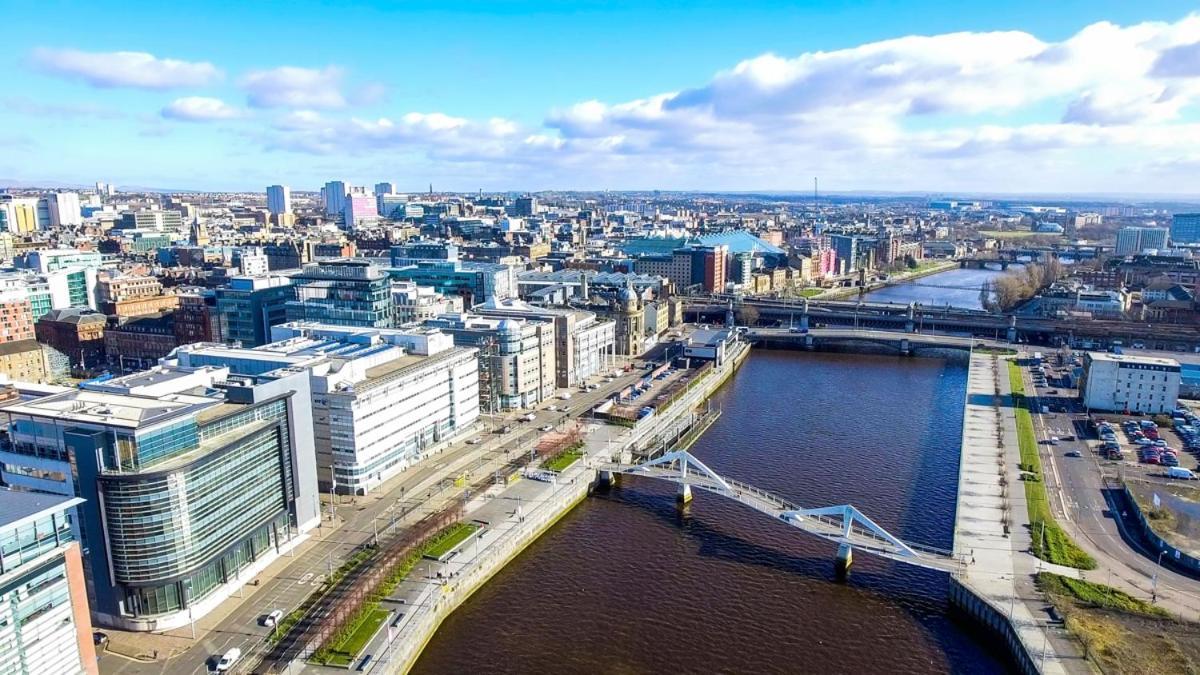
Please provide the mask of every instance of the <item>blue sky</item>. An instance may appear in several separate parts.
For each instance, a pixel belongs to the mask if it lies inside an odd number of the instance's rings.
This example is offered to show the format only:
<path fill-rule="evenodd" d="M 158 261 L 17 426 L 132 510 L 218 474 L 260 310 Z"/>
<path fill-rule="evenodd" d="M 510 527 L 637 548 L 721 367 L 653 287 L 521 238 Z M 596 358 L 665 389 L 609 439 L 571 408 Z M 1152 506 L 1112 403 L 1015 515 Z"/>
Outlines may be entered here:
<path fill-rule="evenodd" d="M 431 182 L 446 189 L 805 189 L 815 174 L 832 189 L 1200 193 L 1191 184 L 1200 159 L 1200 46 L 1200 23 L 1185 4 L 1164 2 L 757 2 L 393 3 L 345 7 L 333 2 L 67 3 L 6 2 L 6 38 L 0 57 L 8 81 L 0 106 L 9 152 L 0 153 L 0 179 L 89 183 L 96 180 L 164 188 L 253 189 L 277 181 L 308 190 L 333 177 L 364 183 L 390 179 L 413 191 Z"/>

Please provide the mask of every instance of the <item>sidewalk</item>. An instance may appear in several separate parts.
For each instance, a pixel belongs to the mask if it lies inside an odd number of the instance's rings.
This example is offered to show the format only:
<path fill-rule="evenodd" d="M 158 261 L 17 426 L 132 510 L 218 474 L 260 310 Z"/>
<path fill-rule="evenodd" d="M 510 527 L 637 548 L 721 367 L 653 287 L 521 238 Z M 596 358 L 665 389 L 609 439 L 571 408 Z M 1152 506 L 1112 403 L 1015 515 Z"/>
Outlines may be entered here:
<path fill-rule="evenodd" d="M 1033 575 L 1040 569 L 1078 577 L 1078 569 L 1049 566 L 1028 553 L 1030 542 L 1024 485 L 1019 479 L 1020 456 L 1010 388 L 1003 361 L 989 355 L 972 355 L 970 362 L 955 527 L 955 552 L 971 562 L 960 582 L 991 605 L 994 610 L 1007 617 L 1027 651 L 1044 674 L 1092 673 L 1076 643 L 1059 627 L 1049 622 L 1048 603 L 1034 585 Z"/>

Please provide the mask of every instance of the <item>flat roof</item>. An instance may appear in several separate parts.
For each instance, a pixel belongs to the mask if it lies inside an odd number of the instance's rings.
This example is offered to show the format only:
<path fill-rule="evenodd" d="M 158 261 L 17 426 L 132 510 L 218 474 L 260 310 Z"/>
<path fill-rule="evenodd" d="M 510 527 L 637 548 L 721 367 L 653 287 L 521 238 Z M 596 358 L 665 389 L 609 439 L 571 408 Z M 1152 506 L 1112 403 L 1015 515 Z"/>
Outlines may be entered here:
<path fill-rule="evenodd" d="M 0 488 L 0 528 L 11 528 L 49 512 L 64 511 L 85 501 L 81 498 L 41 493 L 17 491 L 9 488 Z"/>
<path fill-rule="evenodd" d="M 210 397 L 184 394 L 175 394 L 159 397 L 154 397 L 83 390 L 72 390 L 63 393 L 21 402 L 7 407 L 4 411 L 10 414 L 46 417 L 62 420 L 122 427 L 132 429 L 152 424 L 172 417 L 195 412 L 221 404 L 222 400 Z"/>
<path fill-rule="evenodd" d="M 1089 352 L 1089 357 L 1094 361 L 1107 361 L 1121 363 L 1134 363 L 1150 365 L 1169 366 L 1179 367 L 1180 363 L 1176 359 L 1170 358 L 1150 356 L 1122 354 L 1117 354 L 1105 352 Z"/>

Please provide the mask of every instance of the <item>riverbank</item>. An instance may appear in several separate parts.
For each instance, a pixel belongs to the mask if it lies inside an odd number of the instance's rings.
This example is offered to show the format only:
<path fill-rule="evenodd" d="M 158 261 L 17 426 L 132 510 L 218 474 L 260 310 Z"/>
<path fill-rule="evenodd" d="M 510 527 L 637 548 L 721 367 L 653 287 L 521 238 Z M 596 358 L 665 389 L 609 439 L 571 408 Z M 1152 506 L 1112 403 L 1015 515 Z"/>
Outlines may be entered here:
<path fill-rule="evenodd" d="M 740 343 L 724 364 L 713 369 L 667 409 L 631 429 L 591 423 L 585 436 L 584 459 L 571 465 L 552 482 L 524 477 L 511 484 L 495 486 L 466 505 L 466 519 L 484 526 L 483 533 L 449 561 L 422 565 L 424 572 L 406 581 L 395 595 L 406 598 L 385 635 L 381 634 L 366 651 L 377 654 L 376 667 L 388 672 L 408 673 L 444 621 L 468 598 L 585 498 L 598 478 L 594 465 L 655 443 L 660 434 L 669 437 L 684 433 L 677 426 L 694 418 L 692 412 L 722 386 L 749 356 L 750 346 Z M 699 427 L 683 437 L 693 442 L 713 420 L 702 416 Z"/>
<path fill-rule="evenodd" d="M 842 287 L 830 289 L 812 298 L 826 300 L 844 299 L 886 288 L 915 281 L 922 278 L 952 270 L 959 269 L 959 263 L 951 260 L 930 263 L 926 266 L 912 271 L 907 271 L 891 274 L 886 281 L 873 282 L 864 287 Z"/>

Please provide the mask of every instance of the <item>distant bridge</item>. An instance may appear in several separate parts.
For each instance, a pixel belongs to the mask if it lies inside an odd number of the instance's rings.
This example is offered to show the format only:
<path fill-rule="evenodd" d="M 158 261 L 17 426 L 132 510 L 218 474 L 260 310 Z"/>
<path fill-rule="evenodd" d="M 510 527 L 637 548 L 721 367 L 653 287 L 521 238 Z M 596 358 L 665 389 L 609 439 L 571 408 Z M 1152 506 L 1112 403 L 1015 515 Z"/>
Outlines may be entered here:
<path fill-rule="evenodd" d="M 751 328 L 746 331 L 745 338 L 750 343 L 767 347 L 795 347 L 807 349 L 818 349 L 822 347 L 861 344 L 872 344 L 894 349 L 903 354 L 910 354 L 921 348 L 969 350 L 975 347 L 1008 347 L 1006 343 L 962 336 L 877 330 L 829 329 L 812 329 L 801 332 L 780 328 Z"/>
<path fill-rule="evenodd" d="M 638 464 L 606 463 L 596 466 L 602 475 L 623 474 L 648 477 L 678 483 L 680 500 L 687 503 L 691 498 L 691 488 L 695 487 L 736 501 L 776 520 L 839 545 L 838 557 L 840 569 L 845 570 L 852 561 L 850 550 L 855 550 L 904 563 L 954 574 L 965 571 L 965 560 L 945 550 L 905 542 L 889 533 L 851 505 L 845 505 L 817 508 L 803 508 L 780 497 L 752 486 L 719 475 L 687 451 L 679 450 L 666 453 L 654 459 Z"/>

